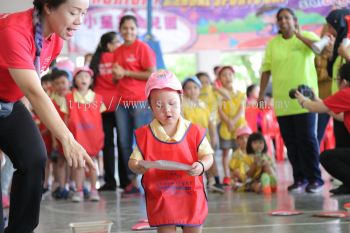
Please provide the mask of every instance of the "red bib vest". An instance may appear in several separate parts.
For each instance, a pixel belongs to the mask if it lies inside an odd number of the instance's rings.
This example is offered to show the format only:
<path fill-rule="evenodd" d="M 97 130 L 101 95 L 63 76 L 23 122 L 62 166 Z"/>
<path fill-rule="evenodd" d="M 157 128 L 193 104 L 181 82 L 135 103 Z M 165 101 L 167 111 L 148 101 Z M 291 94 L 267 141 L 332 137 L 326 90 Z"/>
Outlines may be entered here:
<path fill-rule="evenodd" d="M 71 132 L 76 140 L 81 144 L 90 156 L 96 156 L 103 147 L 104 141 L 104 133 L 102 127 L 102 119 L 100 109 L 102 103 L 102 96 L 95 94 L 95 98 L 93 102 L 89 104 L 82 104 L 74 101 L 73 93 L 66 95 L 67 105 L 69 112 L 68 127 Z"/>
<path fill-rule="evenodd" d="M 151 226 L 173 225 L 182 226 L 197 226 L 203 224 L 207 215 L 208 211 L 206 196 L 204 189 L 203 180 L 203 176 L 190 176 L 184 171 L 170 171 L 154 169 L 150 169 L 143 175 L 142 182 L 145 192 L 146 204 L 148 219 Z M 144 159 L 149 161 L 162 160 L 174 161 L 191 165 L 198 160 L 198 148 L 205 136 L 205 130 L 196 125 L 191 124 L 182 140 L 178 142 L 162 142 L 155 137 L 152 132 L 150 126 L 143 126 L 135 131 L 137 145 Z"/>

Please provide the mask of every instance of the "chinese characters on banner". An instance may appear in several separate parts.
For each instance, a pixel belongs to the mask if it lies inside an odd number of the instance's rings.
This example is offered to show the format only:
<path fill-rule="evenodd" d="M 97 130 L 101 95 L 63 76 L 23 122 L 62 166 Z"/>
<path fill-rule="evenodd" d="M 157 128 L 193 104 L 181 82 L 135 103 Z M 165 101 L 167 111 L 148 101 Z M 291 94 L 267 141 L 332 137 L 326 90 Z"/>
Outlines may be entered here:
<path fill-rule="evenodd" d="M 276 13 L 280 7 L 289 7 L 296 11 L 299 22 L 303 29 L 320 33 L 322 26 L 325 22 L 324 18 L 333 7 L 348 6 L 350 0 L 224 0 L 154 0 L 153 5 L 153 23 L 152 32 L 161 45 L 164 53 L 206 50 L 214 49 L 226 51 L 231 50 L 262 50 L 269 39 L 278 32 L 275 19 Z M 146 34 L 147 22 L 147 0 L 91 0 L 91 6 L 82 27 L 71 41 L 68 48 L 71 53 L 81 54 L 94 51 L 101 35 L 107 31 L 118 30 L 120 18 L 125 14 L 132 14 L 137 17 L 139 25 L 139 36 Z"/>

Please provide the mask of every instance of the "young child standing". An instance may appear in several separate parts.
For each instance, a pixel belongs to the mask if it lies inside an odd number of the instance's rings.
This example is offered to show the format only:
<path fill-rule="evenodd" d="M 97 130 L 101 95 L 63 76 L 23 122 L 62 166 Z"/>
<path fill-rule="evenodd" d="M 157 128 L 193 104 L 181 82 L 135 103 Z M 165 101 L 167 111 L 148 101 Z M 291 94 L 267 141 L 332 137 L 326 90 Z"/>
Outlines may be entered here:
<path fill-rule="evenodd" d="M 142 183 L 145 191 L 147 214 L 150 225 L 157 227 L 157 232 L 161 233 L 166 232 L 176 232 L 176 226 L 182 226 L 184 232 L 201 232 L 203 224 L 207 216 L 208 210 L 202 174 L 210 168 L 213 162 L 213 151 L 206 137 L 205 129 L 202 128 L 182 118 L 180 114 L 181 110 L 182 87 L 175 75 L 168 71 L 159 71 L 152 74 L 149 78 L 146 85 L 146 94 L 155 119 L 151 123 L 136 130 L 135 134 L 137 146 L 134 150 L 129 161 L 129 166 L 132 171 L 136 173 L 143 174 Z M 139 160 L 146 160 L 150 161 L 161 160 L 169 160 L 187 164 L 193 167 L 189 171 L 170 171 L 154 169 L 147 169 L 139 164 Z"/>
<path fill-rule="evenodd" d="M 38 116 L 37 116 L 34 111 L 34 117 L 35 121 L 37 124 L 44 142 L 47 153 L 47 156 L 49 159 L 52 152 L 52 136 L 50 132 L 44 124 L 40 120 Z M 41 85 L 46 93 L 50 96 L 52 89 L 51 74 L 47 74 L 41 77 Z M 49 181 L 51 162 L 51 158 L 46 161 L 45 171 L 45 175 L 43 187 L 43 194 L 49 191 Z"/>
<path fill-rule="evenodd" d="M 243 126 L 237 130 L 236 137 L 237 135 L 237 139 L 238 148 L 233 154 L 229 164 L 230 171 L 232 184 L 234 189 L 245 190 L 245 189 L 244 185 L 247 179 L 247 175 L 246 175 L 249 170 L 251 165 L 254 161 L 252 157 L 248 155 L 246 150 L 248 138 L 251 133 L 252 135 L 252 131 L 249 126 Z"/>
<path fill-rule="evenodd" d="M 189 77 L 184 80 L 183 83 L 184 98 L 182 106 L 182 113 L 185 119 L 190 121 L 206 129 L 208 129 L 208 133 L 206 135 L 211 144 L 212 148 L 215 148 L 217 143 L 216 138 L 216 129 L 214 116 L 210 112 L 210 111 L 205 103 L 199 99 L 200 92 L 202 85 L 199 79 L 195 76 Z M 208 190 L 215 192 L 224 193 L 224 190 L 219 180 L 218 169 L 214 158 L 213 164 L 207 173 L 208 181 Z"/>
<path fill-rule="evenodd" d="M 66 161 L 63 155 L 63 150 L 61 145 L 56 138 L 52 138 L 52 150 L 50 155 L 50 159 L 53 163 L 53 168 L 54 180 L 52 196 L 56 199 L 63 199 L 61 198 L 67 199 L 69 192 L 65 187 L 66 183 Z M 52 93 L 49 95 L 54 105 L 62 120 L 65 120 L 66 116 L 61 110 L 61 107 L 66 104 L 65 96 L 70 92 L 69 86 L 69 82 L 68 78 L 69 74 L 65 71 L 56 69 L 51 73 L 52 87 Z"/>
<path fill-rule="evenodd" d="M 214 88 L 211 84 L 211 82 L 210 78 L 208 74 L 204 72 L 200 72 L 196 74 L 196 77 L 200 80 L 201 84 L 200 94 L 199 99 L 203 101 L 207 106 L 215 121 L 217 120 L 217 108 L 218 110 L 217 101 L 217 95 L 214 90 Z"/>
<path fill-rule="evenodd" d="M 93 71 L 87 67 L 84 67 L 75 69 L 73 76 L 73 80 L 74 88 L 72 92 L 66 96 L 67 103 L 66 108 L 61 110 L 68 113 L 68 126 L 74 137 L 84 148 L 91 157 L 96 157 L 103 146 L 104 136 L 102 125 L 102 120 L 101 113 L 107 109 L 103 103 L 102 97 L 91 90 Z M 79 202 L 83 201 L 84 195 L 83 191 L 84 173 L 84 168 L 79 168 L 74 170 L 74 177 L 76 185 L 76 191 L 73 195 L 72 200 L 74 202 Z M 91 190 L 90 193 L 90 201 L 99 201 L 100 198 L 96 189 L 96 183 L 97 177 L 96 170 L 89 170 Z"/>
<path fill-rule="evenodd" d="M 261 133 L 254 133 L 249 136 L 247 144 L 247 153 L 253 157 L 253 162 L 250 167 L 247 173 L 247 177 L 251 180 L 250 185 L 251 188 L 254 192 L 259 193 L 263 192 L 265 194 L 269 194 L 272 192 L 276 192 L 277 188 L 277 180 L 275 172 L 276 168 L 274 160 L 267 154 L 267 145 L 265 139 Z"/>
<path fill-rule="evenodd" d="M 218 72 L 219 79 L 222 85 L 223 89 L 227 92 L 230 97 L 229 100 L 223 99 L 220 101 L 218 111 L 219 109 L 219 115 L 221 119 L 220 129 L 219 130 L 220 146 L 222 150 L 222 162 L 224 174 L 225 175 L 223 183 L 225 185 L 230 185 L 231 183 L 228 161 L 229 150 L 231 149 L 235 150 L 237 147 L 235 139 L 236 139 L 236 135 L 237 129 L 245 125 L 246 125 L 245 116 L 245 95 L 244 93 L 234 89 L 233 84 L 234 69 L 230 66 L 222 66 Z"/>

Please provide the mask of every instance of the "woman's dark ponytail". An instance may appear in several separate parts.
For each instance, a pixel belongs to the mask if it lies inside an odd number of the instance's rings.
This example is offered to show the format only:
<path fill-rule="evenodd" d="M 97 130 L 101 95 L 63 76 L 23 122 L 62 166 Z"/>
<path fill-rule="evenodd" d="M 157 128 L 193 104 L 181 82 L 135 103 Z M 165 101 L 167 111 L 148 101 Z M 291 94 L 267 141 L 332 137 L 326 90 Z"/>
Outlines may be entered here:
<path fill-rule="evenodd" d="M 92 57 L 90 64 L 90 68 L 93 70 L 94 74 L 93 79 L 95 80 L 96 78 L 99 74 L 99 65 L 102 53 L 107 52 L 108 52 L 108 43 L 112 43 L 115 39 L 117 36 L 117 32 L 113 31 L 111 31 L 102 35 L 99 43 Z"/>

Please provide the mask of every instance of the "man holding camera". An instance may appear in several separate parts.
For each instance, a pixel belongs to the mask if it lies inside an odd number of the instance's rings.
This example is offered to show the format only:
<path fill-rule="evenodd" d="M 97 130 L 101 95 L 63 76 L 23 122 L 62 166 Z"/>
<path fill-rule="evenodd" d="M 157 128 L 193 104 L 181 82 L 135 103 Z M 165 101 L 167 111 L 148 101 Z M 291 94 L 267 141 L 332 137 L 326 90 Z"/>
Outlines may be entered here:
<path fill-rule="evenodd" d="M 328 97 L 324 100 L 317 98 L 312 99 L 307 97 L 297 90 L 295 96 L 301 106 L 311 112 L 328 113 L 336 119 L 340 121 L 344 121 L 345 126 L 350 133 L 350 61 L 341 67 L 339 71 L 339 77 L 338 82 L 340 90 L 333 95 Z M 350 194 L 350 178 L 349 174 L 350 168 L 350 148 L 337 148 L 332 150 L 328 150 L 322 153 L 320 157 L 321 162 L 325 169 L 334 177 L 343 182 L 341 186 L 336 189 L 331 190 L 332 193 L 336 195 L 345 194 Z"/>

